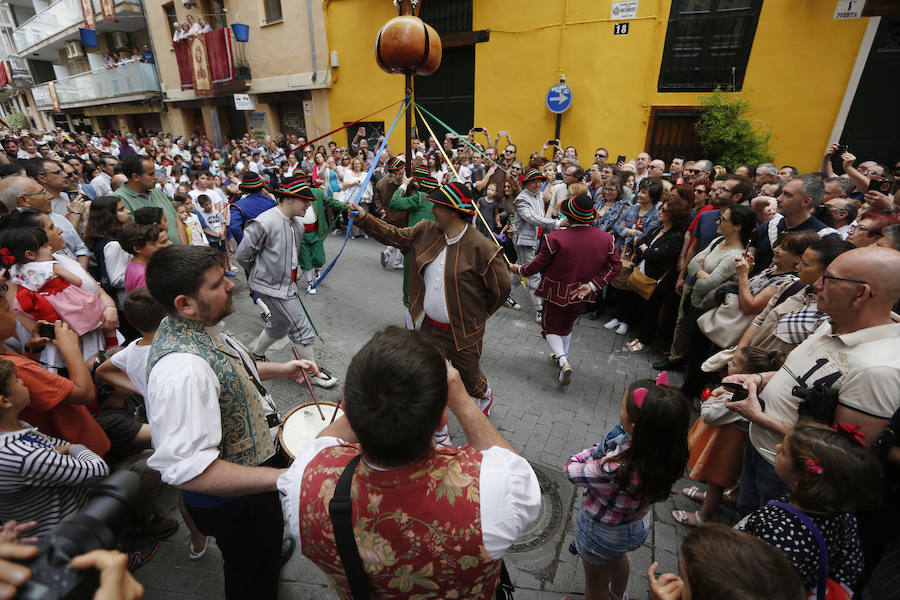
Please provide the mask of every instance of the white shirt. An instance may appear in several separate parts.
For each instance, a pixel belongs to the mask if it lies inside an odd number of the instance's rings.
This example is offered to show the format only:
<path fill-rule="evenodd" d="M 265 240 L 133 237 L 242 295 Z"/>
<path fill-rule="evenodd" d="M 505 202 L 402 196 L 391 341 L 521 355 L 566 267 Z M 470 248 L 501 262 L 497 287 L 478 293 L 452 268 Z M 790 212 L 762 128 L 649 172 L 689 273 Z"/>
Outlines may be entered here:
<path fill-rule="evenodd" d="M 106 244 L 103 251 L 107 275 L 109 283 L 112 287 L 116 288 L 120 307 L 126 295 L 124 287 L 125 273 L 127 266 L 131 259 L 132 255 L 123 250 L 118 241 L 114 240 Z"/>
<path fill-rule="evenodd" d="M 788 369 L 800 378 L 806 377 L 806 385 L 811 387 L 818 381 L 839 391 L 839 403 L 865 414 L 888 420 L 900 404 L 897 392 L 900 387 L 900 355 L 897 351 L 900 338 L 900 322 L 871 327 L 844 334 L 833 334 L 831 322 L 826 321 L 815 332 L 788 354 L 785 363 L 761 392 L 760 396 L 766 403 L 765 412 L 769 417 L 787 423 L 795 423 L 798 418 L 798 407 L 801 400 L 792 394 L 793 387 L 800 384 L 789 374 Z M 749 433 L 751 443 L 767 461 L 774 464 L 776 445 L 782 442 L 782 435 L 751 423 Z"/>
<path fill-rule="evenodd" d="M 501 558 L 526 527 L 538 517 L 541 504 L 540 486 L 532 468 L 524 458 L 504 448 L 492 447 L 482 452 L 479 493 L 482 540 L 488 555 L 495 560 Z M 327 447 L 339 445 L 340 441 L 334 437 L 321 437 L 308 442 L 299 452 L 289 470 L 278 478 L 277 486 L 282 495 L 282 509 L 290 533 L 300 549 L 299 512 L 300 491 L 305 468 L 316 455 Z"/>
<path fill-rule="evenodd" d="M 123 371 L 138 390 L 138 391 L 145 399 L 147 396 L 147 376 L 146 369 L 151 348 L 151 345 L 138 345 L 139 339 L 132 342 L 123 349 L 111 356 L 110 360 L 113 365 Z"/>
<path fill-rule="evenodd" d="M 219 455 L 218 447 L 222 438 L 221 415 L 219 405 L 220 385 L 215 373 L 206 360 L 194 354 L 175 352 L 162 357 L 153 367 L 148 378 L 146 412 L 151 431 L 154 452 L 147 461 L 149 467 L 160 471 L 163 482 L 169 485 L 179 485 L 198 477 Z M 255 364 L 238 345 L 223 331 L 223 323 L 205 329 L 211 336 L 231 346 L 257 378 L 258 374 Z M 256 395 L 265 413 L 273 412 L 266 399 Z"/>
<path fill-rule="evenodd" d="M 68 208 L 69 198 L 61 192 L 61 193 L 56 196 L 51 198 L 51 211 L 66 218 L 69 213 Z"/>
<path fill-rule="evenodd" d="M 106 173 L 101 171 L 98 175 L 91 180 L 90 184 L 95 190 L 99 196 L 112 195 L 111 183 L 111 177 Z"/>
<path fill-rule="evenodd" d="M 445 291 L 445 268 L 447 248 L 446 245 L 434 260 L 426 266 L 424 273 L 425 293 L 423 308 L 427 317 L 439 323 L 449 324 L 450 320 Z M 467 223 L 461 232 L 452 239 L 445 236 L 447 246 L 457 243 L 466 232 L 468 225 Z"/>

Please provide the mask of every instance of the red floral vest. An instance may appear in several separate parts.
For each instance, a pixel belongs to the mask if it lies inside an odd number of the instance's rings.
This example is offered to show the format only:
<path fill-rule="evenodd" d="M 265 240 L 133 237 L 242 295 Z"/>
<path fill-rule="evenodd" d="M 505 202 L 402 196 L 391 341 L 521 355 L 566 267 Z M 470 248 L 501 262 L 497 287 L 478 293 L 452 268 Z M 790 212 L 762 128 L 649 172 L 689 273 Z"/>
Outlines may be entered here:
<path fill-rule="evenodd" d="M 427 461 L 399 470 L 386 472 L 374 470 L 361 461 L 355 470 L 351 492 L 355 540 L 368 577 L 373 598 L 431 598 L 488 599 L 492 597 L 500 570 L 500 561 L 491 559 L 483 547 L 480 514 L 480 452 L 467 448 L 438 448 Z M 335 446 L 327 448 L 315 456 L 304 471 L 300 504 L 300 532 L 303 554 L 315 563 L 332 579 L 342 598 L 349 598 L 349 588 L 337 550 L 328 509 L 338 479 L 345 466 L 360 451 L 358 446 Z"/>

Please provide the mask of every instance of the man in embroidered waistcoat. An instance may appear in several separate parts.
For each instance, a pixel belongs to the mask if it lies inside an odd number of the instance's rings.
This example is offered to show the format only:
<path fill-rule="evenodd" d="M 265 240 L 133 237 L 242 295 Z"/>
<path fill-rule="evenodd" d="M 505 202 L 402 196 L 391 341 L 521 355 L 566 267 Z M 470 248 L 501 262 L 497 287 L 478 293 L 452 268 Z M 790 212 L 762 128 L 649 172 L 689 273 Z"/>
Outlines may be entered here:
<path fill-rule="evenodd" d="M 379 212 L 379 216 L 387 222 L 398 227 L 406 227 L 408 223 L 408 215 L 404 212 L 391 210 L 389 205 L 395 192 L 400 186 L 404 172 L 405 162 L 401 157 L 392 157 L 386 165 L 387 173 L 376 183 L 373 196 L 373 201 Z M 404 263 L 403 256 L 400 250 L 392 246 L 389 246 L 382 251 L 381 258 L 381 266 L 388 269 L 389 263 L 396 269 L 403 268 Z"/>
<path fill-rule="evenodd" d="M 146 279 L 150 292 L 168 313 L 155 335 L 148 360 L 147 415 L 155 450 L 147 465 L 161 472 L 163 482 L 178 488 L 190 515 L 203 535 L 214 536 L 224 558 L 225 597 L 229 599 L 276 598 L 282 555 L 282 517 L 275 485 L 278 476 L 276 442 L 278 419 L 271 398 L 259 381 L 280 377 L 297 378 L 305 368 L 317 371 L 315 364 L 307 360 L 255 363 L 246 348 L 224 330 L 222 320 L 233 311 L 232 293 L 236 284 L 224 276 L 224 260 L 221 253 L 209 247 L 177 245 L 159 250 L 147 264 Z"/>
<path fill-rule="evenodd" d="M 535 294 L 544 300 L 542 316 L 542 333 L 553 351 L 550 357 L 559 367 L 558 383 L 564 387 L 571 382 L 572 369 L 568 360 L 570 338 L 575 321 L 581 313 L 585 303 L 594 301 L 600 290 L 621 271 L 621 262 L 611 234 L 590 226 L 596 218 L 596 210 L 590 197 L 584 194 L 564 201 L 560 206 L 560 211 L 569 222 L 569 228 L 547 233 L 536 257 L 525 265 L 512 264 L 508 267 L 512 273 L 527 277 L 543 273 Z"/>
<path fill-rule="evenodd" d="M 471 399 L 457 372 L 428 335 L 391 326 L 375 335 L 353 358 L 347 372 L 344 398 L 346 413 L 300 450 L 289 471 L 277 480 L 288 528 L 300 545 L 303 553 L 331 578 L 343 599 L 350 598 L 348 580 L 338 551 L 328 509 L 341 473 L 348 468 L 354 473 L 348 496 L 352 499 L 352 531 L 372 598 L 428 597 L 479 600 L 493 598 L 504 553 L 526 527 L 537 518 L 541 503 L 538 481 L 529 464 L 515 452 Z M 456 415 L 470 442 L 466 448 L 434 447 L 431 433 L 446 421 L 448 409 Z"/>
<path fill-rule="evenodd" d="M 424 312 L 421 330 L 435 340 L 459 372 L 467 391 L 478 403 L 480 408 L 488 415 L 493 398 L 487 381 L 479 366 L 484 331 L 487 320 L 507 298 L 510 290 L 510 278 L 506 270 L 501 248 L 467 224 L 476 213 L 467 186 L 460 183 L 450 183 L 431 192 L 428 197 L 431 202 L 435 221 L 423 220 L 412 227 L 400 228 L 390 225 L 351 203 L 349 211 L 358 211 L 356 221 L 358 226 L 380 242 L 398 247 L 409 254 L 410 266 L 408 282 L 411 318 L 415 323 Z"/>

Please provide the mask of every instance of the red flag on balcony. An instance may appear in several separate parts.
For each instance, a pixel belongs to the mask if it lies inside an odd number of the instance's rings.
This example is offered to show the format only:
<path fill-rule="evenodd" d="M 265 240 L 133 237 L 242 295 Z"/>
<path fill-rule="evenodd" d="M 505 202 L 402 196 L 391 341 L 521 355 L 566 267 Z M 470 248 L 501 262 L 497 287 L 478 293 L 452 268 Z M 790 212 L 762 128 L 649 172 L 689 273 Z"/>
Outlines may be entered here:
<path fill-rule="evenodd" d="M 226 85 L 235 82 L 234 65 L 234 59 L 232 49 L 232 43 L 229 28 L 223 27 L 204 34 L 207 51 L 211 81 L 213 85 Z"/>
<path fill-rule="evenodd" d="M 3 61 L 2 65 L 3 67 L 3 71 L 6 77 L 8 84 L 13 84 L 13 78 L 11 72 L 11 68 L 10 61 L 6 60 L 8 61 Z"/>
<path fill-rule="evenodd" d="M 6 61 L 2 61 L 2 68 L 0 68 L 0 88 L 6 87 L 10 82 L 7 76 L 6 65 Z"/>
<path fill-rule="evenodd" d="M 195 36 L 190 42 L 190 55 L 194 86 L 194 91 L 196 95 L 210 95 L 212 92 L 212 83 L 210 75 L 208 58 L 206 45 L 202 36 Z"/>
<path fill-rule="evenodd" d="M 100 0 L 100 4 L 102 17 L 105 22 L 116 20 L 114 0 Z"/>
<path fill-rule="evenodd" d="M 55 82 L 52 81 L 48 83 L 49 94 L 52 102 L 53 108 L 55 112 L 61 112 L 60 104 L 55 86 Z"/>
<path fill-rule="evenodd" d="M 96 24 L 92 0 L 81 0 L 81 4 L 83 16 L 84 29 L 96 29 Z"/>
<path fill-rule="evenodd" d="M 181 90 L 193 89 L 193 77 L 191 55 L 189 41 L 186 39 L 181 39 L 174 43 L 174 47 L 177 65 L 181 82 Z"/>

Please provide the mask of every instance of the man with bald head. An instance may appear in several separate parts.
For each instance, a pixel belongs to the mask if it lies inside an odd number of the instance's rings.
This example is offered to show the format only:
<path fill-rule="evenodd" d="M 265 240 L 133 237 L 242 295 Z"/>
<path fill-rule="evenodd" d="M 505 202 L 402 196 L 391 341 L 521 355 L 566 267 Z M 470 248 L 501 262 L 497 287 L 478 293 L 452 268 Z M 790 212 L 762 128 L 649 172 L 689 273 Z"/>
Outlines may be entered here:
<path fill-rule="evenodd" d="M 635 178 L 635 189 L 637 189 L 637 185 L 640 184 L 641 180 L 648 176 L 649 172 L 649 167 L 651 160 L 651 156 L 646 152 L 641 152 L 636 155 L 635 160 L 636 173 Z"/>
<path fill-rule="evenodd" d="M 728 379 L 743 382 L 749 393 L 748 399 L 725 405 L 750 420 L 750 443 L 745 448 L 739 504 L 740 514 L 746 514 L 785 493 L 786 487 L 774 470 L 776 448 L 798 420 L 798 408 L 802 400 L 793 393 L 795 387 L 813 388 L 816 384 L 837 391 L 838 398 L 832 421 L 858 426 L 865 435 L 865 444 L 870 446 L 877 440 L 887 422 L 900 405 L 900 355 L 897 351 L 900 334 L 900 324 L 892 319 L 891 309 L 900 297 L 900 251 L 874 246 L 851 250 L 837 257 L 813 286 L 818 308 L 829 317 L 814 333 L 792 351 L 780 371 L 750 375 L 737 375 Z M 758 397 L 766 401 L 764 410 Z"/>

